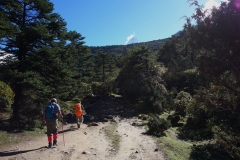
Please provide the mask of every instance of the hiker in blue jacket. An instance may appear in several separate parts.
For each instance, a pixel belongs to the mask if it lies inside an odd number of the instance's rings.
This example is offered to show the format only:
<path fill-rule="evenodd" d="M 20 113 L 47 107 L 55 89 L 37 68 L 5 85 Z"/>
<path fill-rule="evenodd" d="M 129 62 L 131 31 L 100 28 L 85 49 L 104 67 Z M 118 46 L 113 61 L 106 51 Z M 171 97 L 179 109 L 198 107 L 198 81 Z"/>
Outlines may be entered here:
<path fill-rule="evenodd" d="M 58 132 L 57 119 L 59 117 L 63 118 L 60 107 L 57 103 L 57 99 L 55 98 L 53 98 L 46 106 L 44 112 L 44 120 L 46 124 L 47 128 L 47 134 L 49 145 L 48 143 L 48 148 L 52 148 L 50 147 L 57 145 Z"/>

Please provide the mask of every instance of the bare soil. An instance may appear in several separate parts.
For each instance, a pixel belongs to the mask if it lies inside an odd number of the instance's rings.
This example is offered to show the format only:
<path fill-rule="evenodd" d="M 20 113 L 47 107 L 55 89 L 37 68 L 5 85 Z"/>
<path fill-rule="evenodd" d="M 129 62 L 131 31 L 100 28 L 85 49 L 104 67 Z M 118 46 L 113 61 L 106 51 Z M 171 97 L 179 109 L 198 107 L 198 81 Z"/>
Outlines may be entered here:
<path fill-rule="evenodd" d="M 47 136 L 34 138 L 30 138 L 23 142 L 5 147 L 0 149 L 0 159 L 3 160 L 78 160 L 132 160 L 130 159 L 139 160 L 161 160 L 165 159 L 161 150 L 156 144 L 154 139 L 152 137 L 145 134 L 145 126 L 133 126 L 132 123 L 141 124 L 141 120 L 138 119 L 135 112 L 123 101 L 119 101 L 115 98 L 100 99 L 90 106 L 87 107 L 84 122 L 78 130 L 73 114 L 66 115 L 66 120 L 69 123 L 65 125 L 60 124 L 59 129 L 58 146 L 51 148 L 47 148 Z"/>

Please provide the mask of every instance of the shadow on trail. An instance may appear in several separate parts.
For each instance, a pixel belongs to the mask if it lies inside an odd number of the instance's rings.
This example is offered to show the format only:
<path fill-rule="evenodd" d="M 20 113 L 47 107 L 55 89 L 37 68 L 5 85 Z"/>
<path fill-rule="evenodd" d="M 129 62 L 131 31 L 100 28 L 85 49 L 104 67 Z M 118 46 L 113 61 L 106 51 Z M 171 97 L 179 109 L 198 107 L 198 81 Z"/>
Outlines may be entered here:
<path fill-rule="evenodd" d="M 70 132 L 77 130 L 78 130 L 78 128 L 72 127 L 69 128 L 71 129 L 65 129 L 64 127 L 63 131 L 61 130 L 58 131 L 59 134 Z"/>
<path fill-rule="evenodd" d="M 136 116 L 136 112 L 127 104 L 123 98 L 105 97 L 103 97 L 97 102 L 91 106 L 85 109 L 87 114 L 84 117 L 84 123 L 99 122 L 105 122 L 112 118 L 116 116 L 118 116 L 121 118 L 130 118 L 134 116 Z"/>
<path fill-rule="evenodd" d="M 96 122 L 94 123 L 102 122 L 106 122 L 116 116 L 118 116 L 123 119 L 124 118 L 130 118 L 137 115 L 137 114 L 126 102 L 123 97 L 101 97 L 95 103 L 90 106 L 85 107 L 86 115 L 84 115 L 84 122 L 82 123 L 89 123 Z M 65 119 L 66 122 L 70 124 L 72 124 L 76 123 L 75 117 L 74 114 L 69 114 Z"/>
<path fill-rule="evenodd" d="M 17 151 L 13 150 L 0 152 L 0 157 L 4 157 L 16 155 L 29 152 L 39 150 L 47 147 L 44 147 L 46 146 L 34 149 L 28 150 Z"/>

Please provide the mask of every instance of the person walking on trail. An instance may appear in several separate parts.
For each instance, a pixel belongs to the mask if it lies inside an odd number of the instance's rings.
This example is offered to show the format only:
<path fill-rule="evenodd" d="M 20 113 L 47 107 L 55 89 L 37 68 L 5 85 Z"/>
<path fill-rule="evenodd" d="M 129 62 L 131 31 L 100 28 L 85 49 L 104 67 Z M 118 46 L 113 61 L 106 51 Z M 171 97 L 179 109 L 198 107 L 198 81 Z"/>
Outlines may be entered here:
<path fill-rule="evenodd" d="M 48 148 L 52 148 L 50 147 L 57 145 L 58 131 L 58 127 L 57 125 L 58 121 L 58 117 L 59 117 L 63 118 L 60 107 L 57 103 L 57 99 L 55 98 L 53 98 L 46 106 L 44 112 L 44 120 L 46 124 L 47 128 L 48 146 Z"/>
<path fill-rule="evenodd" d="M 80 126 L 83 122 L 83 104 L 82 106 L 80 99 L 74 106 L 74 113 L 76 117 L 77 127 L 80 128 Z"/>

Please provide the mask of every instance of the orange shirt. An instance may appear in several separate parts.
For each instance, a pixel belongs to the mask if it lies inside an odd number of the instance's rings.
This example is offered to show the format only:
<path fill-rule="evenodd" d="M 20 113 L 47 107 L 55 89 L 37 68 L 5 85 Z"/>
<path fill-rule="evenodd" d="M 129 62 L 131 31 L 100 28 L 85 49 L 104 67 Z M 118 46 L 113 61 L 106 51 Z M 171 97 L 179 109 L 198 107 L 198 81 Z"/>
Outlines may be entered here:
<path fill-rule="evenodd" d="M 74 114 L 77 116 L 82 116 L 82 108 L 80 103 L 76 103 L 74 106 Z"/>

